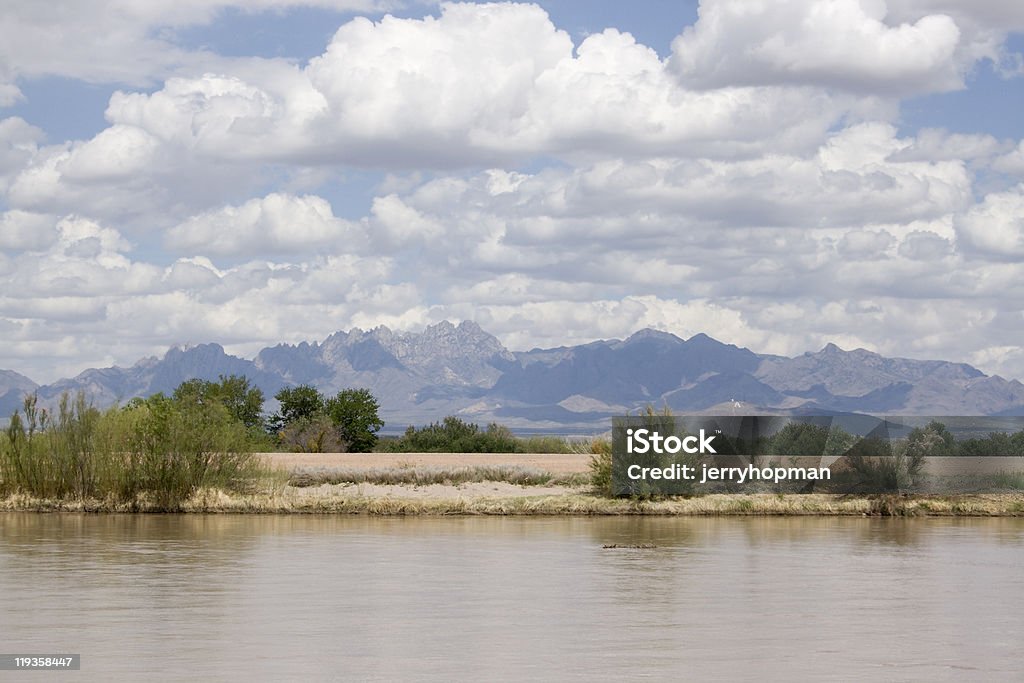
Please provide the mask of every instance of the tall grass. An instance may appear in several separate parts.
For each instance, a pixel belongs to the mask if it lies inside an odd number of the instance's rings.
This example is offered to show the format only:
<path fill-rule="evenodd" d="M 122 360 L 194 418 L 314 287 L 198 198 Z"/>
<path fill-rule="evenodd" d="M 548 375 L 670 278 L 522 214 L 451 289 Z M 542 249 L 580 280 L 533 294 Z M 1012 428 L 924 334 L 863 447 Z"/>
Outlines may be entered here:
<path fill-rule="evenodd" d="M 588 442 L 581 442 L 575 445 L 577 452 L 591 455 L 589 463 L 591 489 L 596 494 L 610 497 L 613 496 L 612 467 L 613 463 L 612 456 L 612 444 L 608 439 L 595 438 Z"/>
<path fill-rule="evenodd" d="M 61 399 L 55 416 L 39 406 L 35 395 L 25 398 L 22 411 L 14 413 L 4 436 L 0 438 L 0 491 L 60 499 L 108 498 L 120 502 L 144 501 L 161 509 L 174 510 L 199 488 L 217 488 L 242 492 L 266 475 L 261 463 L 250 450 L 247 429 L 218 404 L 174 400 L 159 396 L 102 412 L 88 404 L 82 393 L 71 399 L 66 393 Z"/>

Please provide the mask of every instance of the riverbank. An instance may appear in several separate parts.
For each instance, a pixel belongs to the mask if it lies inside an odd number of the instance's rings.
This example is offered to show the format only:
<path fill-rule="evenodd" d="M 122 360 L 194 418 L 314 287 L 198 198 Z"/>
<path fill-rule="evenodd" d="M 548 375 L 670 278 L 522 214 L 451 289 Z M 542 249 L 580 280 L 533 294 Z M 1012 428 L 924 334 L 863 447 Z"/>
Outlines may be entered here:
<path fill-rule="evenodd" d="M 595 496 L 586 480 L 590 456 L 573 454 L 266 454 L 261 457 L 274 475 L 248 493 L 230 493 L 219 490 L 200 490 L 172 511 L 204 513 L 416 515 L 650 515 L 708 516 L 724 515 L 771 516 L 827 515 L 840 516 L 1024 516 L 1024 493 L 935 496 L 796 494 L 720 494 L 646 501 Z M 144 497 L 130 503 L 107 500 L 58 500 L 15 494 L 0 500 L 0 511 L 88 512 L 167 512 L 155 502 Z"/>
<path fill-rule="evenodd" d="M 287 486 L 278 491 L 243 495 L 203 490 L 185 501 L 178 511 L 189 513 L 317 514 L 353 514 L 395 516 L 422 515 L 557 515 L 798 516 L 806 515 L 843 516 L 1024 516 L 1024 496 L 1015 493 L 948 497 L 905 497 L 892 495 L 864 497 L 817 494 L 723 494 L 649 501 L 607 498 L 569 487 L 521 487 L 499 483 L 479 483 L 459 485 L 430 485 L 426 487 L 395 485 L 328 485 L 300 488 Z M 0 501 L 0 511 L 12 511 L 116 513 L 167 511 L 143 499 L 132 504 L 95 500 L 49 500 L 14 494 Z"/>

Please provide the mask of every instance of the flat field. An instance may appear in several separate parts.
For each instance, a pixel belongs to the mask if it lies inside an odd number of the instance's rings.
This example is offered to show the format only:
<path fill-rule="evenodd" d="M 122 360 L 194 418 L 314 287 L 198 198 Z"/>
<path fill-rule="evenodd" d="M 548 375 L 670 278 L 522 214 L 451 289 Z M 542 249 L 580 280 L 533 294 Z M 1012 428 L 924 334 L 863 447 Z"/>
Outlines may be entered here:
<path fill-rule="evenodd" d="M 263 456 L 270 466 L 289 471 L 318 469 L 333 470 L 349 470 L 370 469 L 479 467 L 505 466 L 544 471 L 553 474 L 587 473 L 591 456 L 587 454 L 539 454 L 441 453 L 268 453 Z"/>

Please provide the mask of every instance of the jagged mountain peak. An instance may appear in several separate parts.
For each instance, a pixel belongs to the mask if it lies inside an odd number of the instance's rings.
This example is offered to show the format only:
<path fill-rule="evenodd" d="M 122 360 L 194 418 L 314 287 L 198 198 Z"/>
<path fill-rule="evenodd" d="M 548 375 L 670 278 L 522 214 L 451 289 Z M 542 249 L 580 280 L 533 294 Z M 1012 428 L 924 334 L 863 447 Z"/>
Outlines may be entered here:
<path fill-rule="evenodd" d="M 251 361 L 228 354 L 219 343 L 172 347 L 161 357 L 144 358 L 129 368 L 88 369 L 77 377 L 34 389 L 26 383 L 0 394 L 0 407 L 9 415 L 26 391 L 37 390 L 43 401 L 57 401 L 61 392 L 84 390 L 100 406 L 161 391 L 170 392 L 184 379 L 215 379 L 220 375 L 243 374 L 269 398 L 283 385 L 310 384 L 327 393 L 354 386 L 370 388 L 381 402 L 383 418 L 391 425 L 421 424 L 465 411 L 478 421 L 499 421 L 518 428 L 557 424 L 606 426 L 609 415 L 663 402 L 679 412 L 712 411 L 724 401 L 740 401 L 747 409 L 774 412 L 854 411 L 899 414 L 1016 414 L 1024 411 L 1024 384 L 988 376 L 967 364 L 888 357 L 860 348 L 847 352 L 831 342 L 819 351 L 793 357 L 762 355 L 701 333 L 684 340 L 670 332 L 644 328 L 623 340 L 602 340 L 580 345 L 510 353 L 498 339 L 472 321 L 442 321 L 418 331 L 393 331 L 386 326 L 335 332 L 322 341 L 268 346 Z M 0 371 L 0 384 L 13 373 Z"/>
<path fill-rule="evenodd" d="M 213 341 L 208 343 L 175 345 L 170 348 L 164 356 L 164 360 L 173 359 L 187 356 L 198 357 L 227 355 L 223 346 Z"/>

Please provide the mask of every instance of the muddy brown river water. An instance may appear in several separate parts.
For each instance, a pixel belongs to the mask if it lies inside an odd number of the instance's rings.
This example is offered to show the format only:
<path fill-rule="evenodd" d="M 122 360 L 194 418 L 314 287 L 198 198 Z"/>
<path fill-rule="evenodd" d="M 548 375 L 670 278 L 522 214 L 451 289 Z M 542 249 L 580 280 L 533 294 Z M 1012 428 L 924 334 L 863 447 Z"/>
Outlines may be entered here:
<path fill-rule="evenodd" d="M 209 680 L 620 680 L 633 678 L 707 680 L 1024 680 L 1024 519 L 680 518 L 382 518 L 345 516 L 99 515 L 0 513 L 0 653 L 81 653 L 81 672 L 0 672 L 0 680 L 204 679 Z"/>

